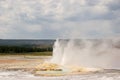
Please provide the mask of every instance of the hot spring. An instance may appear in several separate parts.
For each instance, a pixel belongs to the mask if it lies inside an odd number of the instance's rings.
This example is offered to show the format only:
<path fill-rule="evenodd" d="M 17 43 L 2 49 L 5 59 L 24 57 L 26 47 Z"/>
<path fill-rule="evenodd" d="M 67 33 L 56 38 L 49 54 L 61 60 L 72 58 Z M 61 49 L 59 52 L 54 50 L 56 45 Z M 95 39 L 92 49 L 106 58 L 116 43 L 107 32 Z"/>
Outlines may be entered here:
<path fill-rule="evenodd" d="M 46 61 L 35 67 L 32 73 L 28 71 L 20 71 L 22 70 L 16 71 L 0 71 L 0 80 L 9 80 L 7 79 L 16 80 L 120 80 L 120 62 L 119 64 L 120 58 L 120 39 L 81 39 L 65 40 L 61 39 L 57 39 L 54 45 L 53 54 L 52 59 L 47 59 Z M 99 72 L 98 70 L 99 68 Z M 72 70 L 73 69 L 75 70 Z"/>
<path fill-rule="evenodd" d="M 51 63 L 55 63 L 60 65 L 69 66 L 77 66 L 90 68 L 94 68 L 111 69 L 120 69 L 120 39 L 77 39 L 67 40 L 57 39 L 54 45 L 53 56 L 51 62 Z"/>

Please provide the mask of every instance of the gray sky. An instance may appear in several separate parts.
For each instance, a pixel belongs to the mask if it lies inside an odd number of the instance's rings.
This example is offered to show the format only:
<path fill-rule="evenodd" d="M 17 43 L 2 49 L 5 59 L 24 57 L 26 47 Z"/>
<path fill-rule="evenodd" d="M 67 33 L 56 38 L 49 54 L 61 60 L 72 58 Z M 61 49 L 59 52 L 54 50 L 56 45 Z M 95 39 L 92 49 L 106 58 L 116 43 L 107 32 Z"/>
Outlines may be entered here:
<path fill-rule="evenodd" d="M 76 38 L 96 38 L 107 37 L 120 36 L 120 0 L 0 0 L 0 38 L 5 39 L 46 39 L 65 38 L 71 38 L 69 37 Z"/>

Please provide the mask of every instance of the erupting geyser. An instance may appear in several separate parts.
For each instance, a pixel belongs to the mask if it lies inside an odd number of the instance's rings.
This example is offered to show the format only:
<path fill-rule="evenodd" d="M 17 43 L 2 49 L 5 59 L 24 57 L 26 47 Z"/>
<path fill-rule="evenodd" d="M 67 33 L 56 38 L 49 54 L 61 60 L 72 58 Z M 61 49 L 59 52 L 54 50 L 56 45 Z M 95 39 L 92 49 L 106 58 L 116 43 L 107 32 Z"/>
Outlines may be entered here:
<path fill-rule="evenodd" d="M 52 63 L 61 64 L 59 65 L 74 66 L 79 66 L 84 67 L 95 68 L 112 69 L 120 69 L 120 61 L 119 63 L 120 59 L 120 39 L 81 39 L 65 40 L 61 40 L 57 39 L 54 46 L 53 57 L 51 61 Z"/>

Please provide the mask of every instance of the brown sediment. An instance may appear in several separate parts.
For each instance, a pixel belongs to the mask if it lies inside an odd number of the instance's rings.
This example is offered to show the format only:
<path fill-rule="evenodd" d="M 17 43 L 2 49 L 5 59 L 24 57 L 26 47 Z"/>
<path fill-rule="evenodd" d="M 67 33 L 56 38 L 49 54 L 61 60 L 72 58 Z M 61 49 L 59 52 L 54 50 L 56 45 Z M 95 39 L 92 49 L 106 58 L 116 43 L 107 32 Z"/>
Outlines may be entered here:
<path fill-rule="evenodd" d="M 15 63 L 24 62 L 28 62 L 28 60 L 19 60 L 11 59 L 9 60 L 0 60 L 0 64 L 9 63 Z"/>
<path fill-rule="evenodd" d="M 21 70 L 22 71 L 29 72 L 35 75 L 36 76 L 52 76 L 50 77 L 55 76 L 60 76 L 73 75 L 86 74 L 90 73 L 86 71 L 85 70 L 84 68 L 76 67 L 69 69 L 72 71 L 64 71 L 65 67 L 55 64 L 51 63 L 43 63 L 45 62 L 44 58 L 40 59 L 42 58 L 38 59 L 40 58 L 34 59 L 28 59 L 24 58 L 20 59 L 15 58 L 17 59 L 12 59 L 12 57 L 9 59 L 1 59 L 0 57 L 0 70 L 15 71 Z"/>
<path fill-rule="evenodd" d="M 60 76 L 75 75 L 82 75 L 89 74 L 95 72 L 97 72 L 101 69 L 92 68 L 88 68 L 76 66 L 69 67 L 61 66 L 56 64 L 50 63 L 44 63 L 42 64 L 37 66 L 35 72 L 34 70 L 34 75 L 41 76 Z"/>
<path fill-rule="evenodd" d="M 29 72 L 30 68 L 32 71 L 35 67 L 36 66 L 44 62 L 46 58 L 42 58 L 41 60 L 41 58 L 37 58 L 29 59 L 22 56 L 18 56 L 20 57 L 16 56 L 12 57 L 14 56 L 10 57 L 12 56 L 2 56 L 4 57 L 0 57 L 0 70 L 28 70 Z M 32 57 L 32 56 L 31 55 L 31 57 Z"/>

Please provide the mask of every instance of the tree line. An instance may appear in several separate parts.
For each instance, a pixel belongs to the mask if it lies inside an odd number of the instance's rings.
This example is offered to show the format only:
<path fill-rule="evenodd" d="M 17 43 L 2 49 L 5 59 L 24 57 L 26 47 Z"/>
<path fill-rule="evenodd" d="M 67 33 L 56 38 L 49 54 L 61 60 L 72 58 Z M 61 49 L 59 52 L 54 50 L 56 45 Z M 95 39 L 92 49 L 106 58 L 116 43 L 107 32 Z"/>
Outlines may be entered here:
<path fill-rule="evenodd" d="M 0 46 L 0 53 L 22 53 L 35 52 L 52 52 L 53 48 L 51 47 L 32 47 L 18 46 Z"/>

